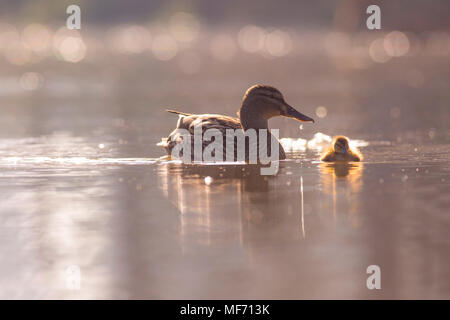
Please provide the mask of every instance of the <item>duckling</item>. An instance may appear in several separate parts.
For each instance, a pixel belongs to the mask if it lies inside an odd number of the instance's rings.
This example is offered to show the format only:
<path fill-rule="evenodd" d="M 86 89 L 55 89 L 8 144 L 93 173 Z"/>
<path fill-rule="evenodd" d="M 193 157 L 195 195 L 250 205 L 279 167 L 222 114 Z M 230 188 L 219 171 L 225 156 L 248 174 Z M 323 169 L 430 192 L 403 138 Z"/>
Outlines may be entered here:
<path fill-rule="evenodd" d="M 255 129 L 258 135 L 258 129 L 268 129 L 268 120 L 273 117 L 282 116 L 305 122 L 314 122 L 313 119 L 299 112 L 286 103 L 283 96 L 279 90 L 269 85 L 254 85 L 247 90 L 242 100 L 240 110 L 237 112 L 238 118 L 217 114 L 192 114 L 171 110 L 166 111 L 180 115 L 176 128 L 167 138 L 162 140 L 158 145 L 164 147 L 169 155 L 171 155 L 172 150 L 177 144 L 181 142 L 179 129 L 186 129 L 190 133 L 192 150 L 194 150 L 194 129 L 201 126 L 203 134 L 208 129 L 217 129 L 223 134 L 223 154 L 225 158 L 226 151 L 226 129 L 240 129 L 245 132 L 250 129 Z M 285 159 L 286 157 L 283 147 L 279 143 L 279 159 Z M 237 157 L 237 143 L 235 138 L 234 147 L 235 161 Z M 245 156 L 247 161 L 249 156 L 248 144 L 246 144 Z M 202 139 L 203 149 L 211 142 Z M 267 137 L 268 145 L 269 150 L 271 137 Z M 193 151 L 191 153 L 192 160 L 194 158 Z"/>
<path fill-rule="evenodd" d="M 326 162 L 341 161 L 353 161 L 357 162 L 362 160 L 362 156 L 360 152 L 356 148 L 352 149 L 350 147 L 348 138 L 344 136 L 336 136 L 333 142 L 333 146 L 324 152 L 321 157 L 321 160 Z"/>

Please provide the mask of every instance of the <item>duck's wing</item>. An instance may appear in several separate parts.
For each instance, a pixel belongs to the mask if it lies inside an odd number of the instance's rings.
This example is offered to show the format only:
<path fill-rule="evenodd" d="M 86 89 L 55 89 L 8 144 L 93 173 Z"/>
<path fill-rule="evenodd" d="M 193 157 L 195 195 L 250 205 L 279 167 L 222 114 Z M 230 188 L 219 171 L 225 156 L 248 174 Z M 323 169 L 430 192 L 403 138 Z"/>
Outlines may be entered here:
<path fill-rule="evenodd" d="M 225 135 L 227 129 L 241 129 L 241 124 L 238 118 L 215 114 L 204 114 L 200 115 L 194 115 L 186 117 L 183 117 L 182 121 L 191 134 L 194 134 L 194 130 L 197 129 L 202 128 L 202 133 L 209 129 L 217 129 L 221 131 Z"/>
<path fill-rule="evenodd" d="M 195 131 L 201 129 L 203 134 L 207 129 L 218 129 L 225 137 L 227 129 L 241 129 L 241 125 L 238 118 L 215 114 L 201 114 L 197 115 L 184 113 L 170 110 L 169 112 L 179 114 L 177 125 L 175 130 L 171 132 L 167 139 L 162 141 L 157 145 L 164 147 L 168 151 L 169 155 L 174 146 L 182 141 L 182 136 L 186 133 L 186 129 L 190 135 L 193 136 Z"/>

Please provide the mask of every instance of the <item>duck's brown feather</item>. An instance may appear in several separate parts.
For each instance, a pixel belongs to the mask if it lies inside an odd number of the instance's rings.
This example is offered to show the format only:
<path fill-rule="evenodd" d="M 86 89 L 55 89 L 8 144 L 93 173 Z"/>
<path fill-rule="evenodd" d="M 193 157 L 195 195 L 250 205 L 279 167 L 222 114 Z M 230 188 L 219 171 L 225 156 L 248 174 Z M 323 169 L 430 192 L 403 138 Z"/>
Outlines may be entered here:
<path fill-rule="evenodd" d="M 194 151 L 194 133 L 196 129 L 198 130 L 201 128 L 203 135 L 207 129 L 216 129 L 220 131 L 223 137 L 223 154 L 225 158 L 226 139 L 225 138 L 227 129 L 242 130 L 242 128 L 239 118 L 216 114 L 189 114 L 171 110 L 167 111 L 180 115 L 178 121 L 176 128 L 168 137 L 165 141 L 159 144 L 164 147 L 169 155 L 172 153 L 172 149 L 179 143 L 181 143 L 183 137 L 180 129 L 184 129 L 189 132 L 191 141 L 191 150 Z M 285 154 L 281 144 L 279 147 L 280 159 L 285 159 Z M 234 154 L 235 152 L 234 160 L 237 160 L 237 139 L 234 140 Z M 211 142 L 204 139 L 202 139 L 202 150 Z M 246 144 L 246 160 L 248 160 L 248 144 Z M 193 151 L 192 153 L 191 151 L 192 159 L 194 159 Z"/>

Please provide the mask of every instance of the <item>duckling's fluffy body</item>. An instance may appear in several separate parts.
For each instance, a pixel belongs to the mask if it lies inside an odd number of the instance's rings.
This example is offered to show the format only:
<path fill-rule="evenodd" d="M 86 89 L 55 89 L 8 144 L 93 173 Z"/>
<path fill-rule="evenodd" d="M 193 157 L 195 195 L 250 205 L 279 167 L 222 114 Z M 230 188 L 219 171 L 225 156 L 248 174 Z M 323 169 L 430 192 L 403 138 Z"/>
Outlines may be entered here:
<path fill-rule="evenodd" d="M 321 155 L 321 160 L 325 162 L 346 161 L 352 161 L 357 162 L 362 160 L 362 155 L 357 148 L 350 148 L 349 141 L 347 137 L 343 136 L 336 136 L 333 141 L 332 146 Z"/>

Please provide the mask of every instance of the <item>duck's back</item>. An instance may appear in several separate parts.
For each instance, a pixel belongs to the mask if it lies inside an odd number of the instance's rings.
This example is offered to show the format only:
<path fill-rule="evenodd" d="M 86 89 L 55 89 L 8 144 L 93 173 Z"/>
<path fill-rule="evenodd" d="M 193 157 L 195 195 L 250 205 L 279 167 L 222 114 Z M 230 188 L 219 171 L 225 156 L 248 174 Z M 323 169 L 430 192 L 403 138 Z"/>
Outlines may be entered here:
<path fill-rule="evenodd" d="M 222 137 L 223 149 L 223 160 L 225 160 L 226 150 L 226 137 L 227 129 L 238 130 L 242 130 L 241 122 L 238 118 L 215 114 L 189 114 L 178 112 L 172 112 L 180 114 L 177 124 L 176 129 L 171 132 L 167 139 L 158 144 L 164 147 L 169 155 L 172 155 L 172 150 L 176 145 L 181 143 L 186 135 L 189 140 L 190 138 L 191 150 L 191 157 L 194 161 L 194 132 L 202 132 L 202 152 L 215 139 L 204 139 L 204 133 L 208 130 L 218 130 L 218 131 Z M 238 157 L 237 150 L 238 139 L 234 138 L 234 160 L 236 161 Z M 245 152 L 245 160 L 248 160 L 249 141 L 246 137 Z M 280 159 L 285 159 L 285 154 L 281 144 L 279 147 Z M 214 151 L 213 151 L 211 156 L 215 156 Z M 218 133 L 214 133 L 215 136 Z"/>
<path fill-rule="evenodd" d="M 192 149 L 193 151 L 194 141 L 193 137 L 195 132 L 202 132 L 202 138 L 206 130 L 213 129 L 219 130 L 222 136 L 225 137 L 227 129 L 242 129 L 239 119 L 222 115 L 214 114 L 187 114 L 179 113 L 179 118 L 177 124 L 176 129 L 171 132 L 166 140 L 161 142 L 159 145 L 164 147 L 169 155 L 172 154 L 173 147 L 182 142 L 183 138 L 187 133 L 191 140 Z M 206 147 L 211 141 L 202 140 L 202 149 Z M 191 152 L 193 158 L 193 152 Z"/>
<path fill-rule="evenodd" d="M 238 118 L 215 114 L 202 114 L 198 115 L 180 116 L 177 125 L 177 129 L 188 129 L 189 133 L 193 135 L 195 130 L 202 129 L 202 133 L 209 129 L 217 129 L 221 131 L 225 135 L 227 129 L 242 129 L 241 124 Z"/>

